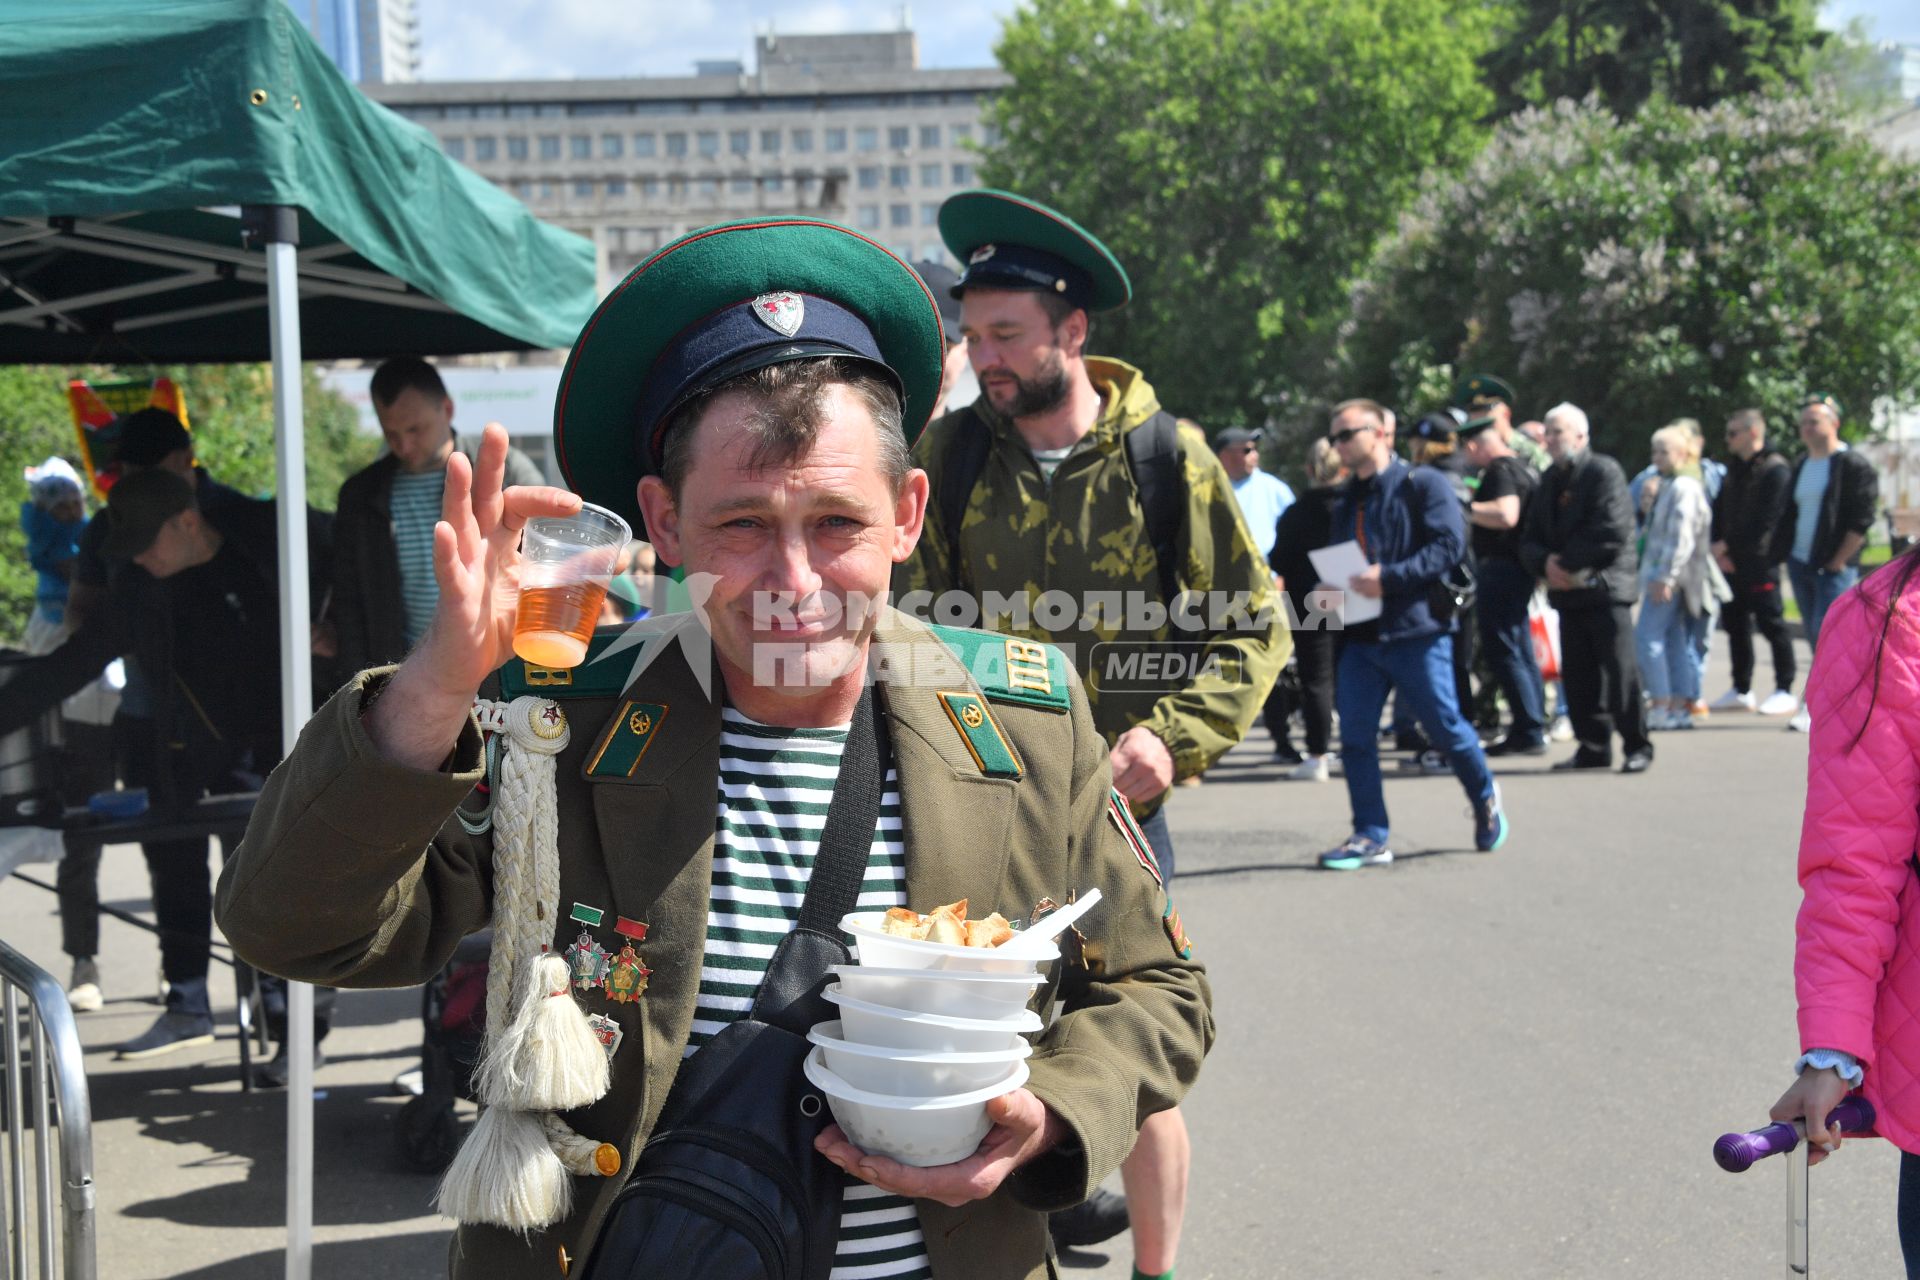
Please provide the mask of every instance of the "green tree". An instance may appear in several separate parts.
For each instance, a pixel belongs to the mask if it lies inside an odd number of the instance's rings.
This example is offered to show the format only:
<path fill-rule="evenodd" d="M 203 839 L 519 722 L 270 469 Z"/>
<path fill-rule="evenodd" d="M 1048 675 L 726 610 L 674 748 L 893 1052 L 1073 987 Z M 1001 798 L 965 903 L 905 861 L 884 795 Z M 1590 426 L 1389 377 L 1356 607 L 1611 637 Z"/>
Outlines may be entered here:
<path fill-rule="evenodd" d="M 1827 38 L 1816 23 L 1821 0 L 1518 0 L 1503 24 L 1501 40 L 1482 60 L 1483 73 L 1496 98 L 1495 115 L 1501 117 L 1563 98 L 1583 99 L 1593 93 L 1619 116 L 1631 115 L 1657 95 L 1684 106 L 1705 107 L 1726 98 L 1804 84 L 1812 55 Z"/>
<path fill-rule="evenodd" d="M 1786 419 L 1802 391 L 1819 387 L 1842 400 L 1851 434 L 1864 430 L 1877 399 L 1911 405 L 1920 395 L 1920 167 L 1890 158 L 1824 105 L 1795 97 L 1732 101 L 1698 111 L 1657 104 L 1624 124 L 1599 105 L 1564 102 L 1508 121 L 1463 176 L 1435 176 L 1357 290 L 1338 369 L 1325 394 L 1371 394 L 1417 410 L 1432 402 L 1421 394 L 1462 371 L 1491 370 L 1513 377 L 1527 415 L 1569 399 L 1590 412 L 1598 448 L 1639 461 L 1651 430 L 1682 414 L 1713 425 L 1738 408 L 1755 405 Z"/>
<path fill-rule="evenodd" d="M 1140 363 L 1168 407 L 1211 426 L 1266 421 L 1328 350 L 1354 274 L 1411 196 L 1426 165 L 1455 165 L 1476 150 L 1485 133 L 1475 124 L 1492 102 L 1475 77 L 1475 60 L 1489 45 L 1485 9 L 1459 0 L 1034 0 L 1009 17 L 996 54 L 1014 82 L 991 109 L 1004 138 L 982 164 L 985 181 L 1053 203 L 1103 238 L 1130 272 L 1137 298 L 1128 308 L 1098 318 L 1092 348 Z"/>
<path fill-rule="evenodd" d="M 216 478 L 247 493 L 265 497 L 276 494 L 270 369 L 266 365 L 208 365 L 147 368 L 0 366 L 0 469 L 10 501 L 0 519 L 0 638 L 17 639 L 23 633 L 34 602 L 35 574 L 27 562 L 24 538 L 17 517 L 18 503 L 27 499 L 22 471 L 54 454 L 66 457 L 78 467 L 80 461 L 65 392 L 67 379 L 77 376 L 96 382 L 167 375 L 183 388 L 194 430 L 196 455 Z M 379 438 L 360 431 L 353 406 L 319 382 L 310 369 L 303 372 L 308 502 L 332 511 L 341 481 L 378 454 Z"/>

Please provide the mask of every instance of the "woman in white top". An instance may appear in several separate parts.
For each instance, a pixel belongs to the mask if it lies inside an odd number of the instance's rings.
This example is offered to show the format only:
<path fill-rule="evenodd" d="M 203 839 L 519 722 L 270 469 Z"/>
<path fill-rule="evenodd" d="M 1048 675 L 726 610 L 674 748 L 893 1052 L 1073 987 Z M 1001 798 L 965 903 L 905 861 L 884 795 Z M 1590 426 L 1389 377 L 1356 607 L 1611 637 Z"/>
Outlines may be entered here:
<path fill-rule="evenodd" d="M 1657 430 L 1652 436 L 1652 460 L 1659 474 L 1658 490 L 1647 520 L 1640 564 L 1641 610 L 1636 626 L 1636 649 L 1643 682 L 1650 699 L 1650 729 L 1691 729 L 1701 693 L 1700 649 L 1728 590 L 1711 556 L 1711 506 L 1700 477 L 1696 437 L 1683 420 Z"/>

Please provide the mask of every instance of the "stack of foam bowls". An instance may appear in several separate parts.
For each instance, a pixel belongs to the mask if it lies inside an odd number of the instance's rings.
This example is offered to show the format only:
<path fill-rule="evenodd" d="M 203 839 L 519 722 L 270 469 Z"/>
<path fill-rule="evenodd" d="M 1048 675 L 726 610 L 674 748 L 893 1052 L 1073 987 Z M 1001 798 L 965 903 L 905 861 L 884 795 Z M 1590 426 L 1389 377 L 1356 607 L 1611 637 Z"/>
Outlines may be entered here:
<path fill-rule="evenodd" d="M 805 1072 L 826 1097 L 836 1120 L 855 1147 L 911 1165 L 929 1168 L 970 1157 L 990 1128 L 985 1104 L 1024 1085 L 1028 1077 L 1029 1035 L 1043 1027 L 1039 1016 L 1027 1007 L 1046 967 L 1060 955 L 1056 944 L 974 948 L 914 940 L 884 933 L 880 911 L 845 916 L 840 927 L 854 938 L 858 964 L 833 966 L 836 981 L 824 992 L 842 1017 L 813 1027 Z"/>

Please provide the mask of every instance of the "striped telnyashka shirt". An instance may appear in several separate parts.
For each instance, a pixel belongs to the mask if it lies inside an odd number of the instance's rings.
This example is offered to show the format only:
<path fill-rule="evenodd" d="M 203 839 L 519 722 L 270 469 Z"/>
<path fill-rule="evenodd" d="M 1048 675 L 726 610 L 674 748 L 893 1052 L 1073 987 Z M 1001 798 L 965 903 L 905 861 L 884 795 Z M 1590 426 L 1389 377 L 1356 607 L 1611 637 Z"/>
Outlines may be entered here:
<path fill-rule="evenodd" d="M 796 925 L 846 742 L 846 728 L 792 729 L 761 725 L 728 708 L 723 713 L 713 877 L 706 943 L 688 1056 L 731 1022 L 747 1014 L 778 942 Z M 857 1182 L 847 1189 L 832 1280 L 930 1279 L 931 1271 L 913 1202 Z M 889 764 L 878 822 L 858 904 L 862 911 L 904 905 L 905 865 L 897 774 Z"/>

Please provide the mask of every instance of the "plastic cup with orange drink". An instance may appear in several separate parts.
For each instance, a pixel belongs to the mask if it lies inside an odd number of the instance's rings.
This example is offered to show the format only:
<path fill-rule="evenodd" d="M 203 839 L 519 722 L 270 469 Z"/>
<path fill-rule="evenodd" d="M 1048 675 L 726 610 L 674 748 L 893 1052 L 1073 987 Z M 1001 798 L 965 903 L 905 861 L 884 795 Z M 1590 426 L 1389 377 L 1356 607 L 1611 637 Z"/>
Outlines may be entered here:
<path fill-rule="evenodd" d="M 519 600 L 513 643 L 514 652 L 529 664 L 549 669 L 569 669 L 582 663 L 612 579 L 632 532 L 619 514 L 587 503 L 578 514 L 566 517 L 544 517 L 528 520 L 523 534 Z"/>

